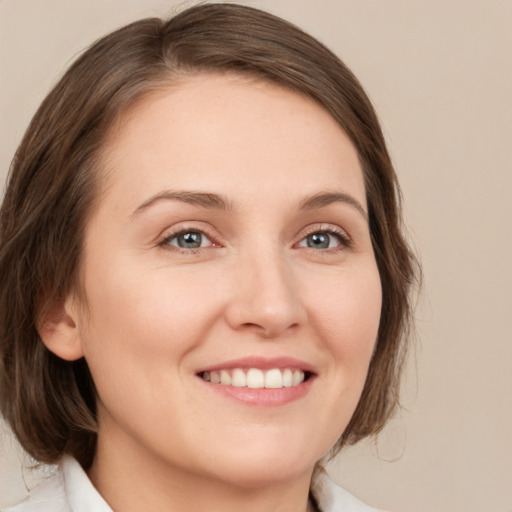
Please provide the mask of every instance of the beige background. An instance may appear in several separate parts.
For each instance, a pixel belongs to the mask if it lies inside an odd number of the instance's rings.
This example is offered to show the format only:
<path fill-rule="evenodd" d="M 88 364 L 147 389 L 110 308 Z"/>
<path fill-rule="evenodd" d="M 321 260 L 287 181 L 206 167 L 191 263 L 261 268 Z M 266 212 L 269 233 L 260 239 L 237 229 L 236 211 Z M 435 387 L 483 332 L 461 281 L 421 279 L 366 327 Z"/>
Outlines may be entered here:
<path fill-rule="evenodd" d="M 512 286 L 511 239 L 512 55 L 512 1 L 504 0 L 255 0 L 243 2 L 268 9 L 295 22 L 329 45 L 356 73 L 370 94 L 381 117 L 406 198 L 406 215 L 413 239 L 424 261 L 425 292 L 418 314 L 419 348 L 410 366 L 404 392 L 406 409 L 374 443 L 367 443 L 346 452 L 330 467 L 334 479 L 371 504 L 396 511 L 512 512 L 512 361 L 511 292 Z M 177 2 L 150 0 L 0 0 L 0 172 L 3 176 L 28 121 L 56 77 L 63 72 L 78 51 L 104 33 L 136 18 L 169 13 Z M 0 450 L 0 507 L 25 493 L 16 450 L 5 435 Z M 28 485 L 32 485 L 33 474 L 25 473 Z"/>

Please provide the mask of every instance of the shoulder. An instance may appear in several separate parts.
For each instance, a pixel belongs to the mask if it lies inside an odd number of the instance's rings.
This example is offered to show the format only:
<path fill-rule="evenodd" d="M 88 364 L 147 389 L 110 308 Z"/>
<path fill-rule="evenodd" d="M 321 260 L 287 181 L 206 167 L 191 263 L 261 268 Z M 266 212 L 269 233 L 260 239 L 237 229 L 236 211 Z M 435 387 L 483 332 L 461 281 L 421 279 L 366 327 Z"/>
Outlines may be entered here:
<path fill-rule="evenodd" d="M 311 491 L 317 502 L 321 512 L 385 512 L 367 505 L 351 494 L 334 483 L 325 472 L 320 472 L 315 478 L 311 487 Z"/>
<path fill-rule="evenodd" d="M 41 481 L 22 502 L 4 509 L 0 512 L 84 512 L 93 510 L 97 512 L 113 512 L 110 508 L 92 485 L 84 471 L 75 459 L 68 457 L 64 457 L 58 466 L 55 473 Z"/>

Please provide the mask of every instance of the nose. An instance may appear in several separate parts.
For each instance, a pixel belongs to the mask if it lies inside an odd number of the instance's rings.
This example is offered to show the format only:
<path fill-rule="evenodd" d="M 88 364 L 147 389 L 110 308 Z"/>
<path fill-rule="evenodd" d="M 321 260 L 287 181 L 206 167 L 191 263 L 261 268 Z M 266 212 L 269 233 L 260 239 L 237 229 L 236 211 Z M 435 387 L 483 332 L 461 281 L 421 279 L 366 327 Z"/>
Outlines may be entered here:
<path fill-rule="evenodd" d="M 300 296 L 298 284 L 290 267 L 285 258 L 276 254 L 260 255 L 253 255 L 242 261 L 238 260 L 235 269 L 232 274 L 232 293 L 225 311 L 226 320 L 230 327 L 236 330 L 250 331 L 264 338 L 274 338 L 289 335 L 306 321 L 306 311 Z"/>

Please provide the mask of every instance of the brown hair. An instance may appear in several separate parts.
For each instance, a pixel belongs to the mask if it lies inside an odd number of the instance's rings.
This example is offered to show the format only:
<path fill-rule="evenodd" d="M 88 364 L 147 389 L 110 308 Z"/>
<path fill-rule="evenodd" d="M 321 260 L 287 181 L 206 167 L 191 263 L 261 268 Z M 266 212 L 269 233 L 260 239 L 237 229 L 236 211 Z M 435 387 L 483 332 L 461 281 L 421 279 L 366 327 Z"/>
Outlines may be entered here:
<path fill-rule="evenodd" d="M 399 378 L 411 319 L 410 291 L 416 275 L 416 262 L 403 236 L 398 184 L 374 110 L 356 78 L 339 59 L 322 44 L 289 23 L 257 9 L 233 4 L 205 4 L 190 8 L 167 21 L 147 18 L 115 31 L 92 45 L 71 67 L 46 98 L 30 124 L 12 162 L 8 186 L 0 213 L 0 409 L 24 448 L 38 461 L 55 462 L 64 452 L 75 456 L 85 468 L 91 464 L 96 443 L 95 388 L 85 360 L 67 362 L 52 354 L 42 343 L 36 326 L 48 303 L 63 300 L 70 292 L 81 293 L 78 278 L 84 226 L 99 191 L 97 160 L 106 137 L 115 120 L 137 99 L 192 72 L 226 72 L 248 74 L 303 93 L 321 104 L 347 133 L 358 152 L 364 174 L 368 202 L 370 231 L 383 289 L 383 301 L 378 340 L 361 399 L 350 422 L 333 451 L 379 431 L 398 405 Z"/>

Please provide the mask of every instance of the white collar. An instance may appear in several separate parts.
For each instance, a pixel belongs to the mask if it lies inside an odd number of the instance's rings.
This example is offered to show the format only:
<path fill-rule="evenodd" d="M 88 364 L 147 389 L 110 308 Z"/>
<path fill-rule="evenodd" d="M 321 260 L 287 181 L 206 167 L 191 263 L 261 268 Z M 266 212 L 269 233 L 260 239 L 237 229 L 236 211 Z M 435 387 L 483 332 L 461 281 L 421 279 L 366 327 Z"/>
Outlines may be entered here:
<path fill-rule="evenodd" d="M 65 456 L 60 465 L 64 481 L 65 491 L 72 512 L 113 512 L 112 510 L 92 484 L 85 472 L 78 462 L 73 458 L 69 456 Z"/>
<path fill-rule="evenodd" d="M 30 492 L 29 496 L 17 505 L 4 509 L 4 512 L 113 512 L 109 506 L 92 484 L 87 475 L 78 462 L 70 456 L 64 456 L 54 474 L 44 480 Z M 351 494 L 338 486 L 328 477 L 327 473 L 323 472 L 316 475 L 311 487 L 311 491 L 321 512 L 383 512 L 366 505 Z"/>
<path fill-rule="evenodd" d="M 344 489 L 336 485 L 329 477 L 325 471 L 322 471 L 315 476 L 312 482 L 311 491 L 316 501 L 321 512 L 384 512 L 367 505 Z"/>

